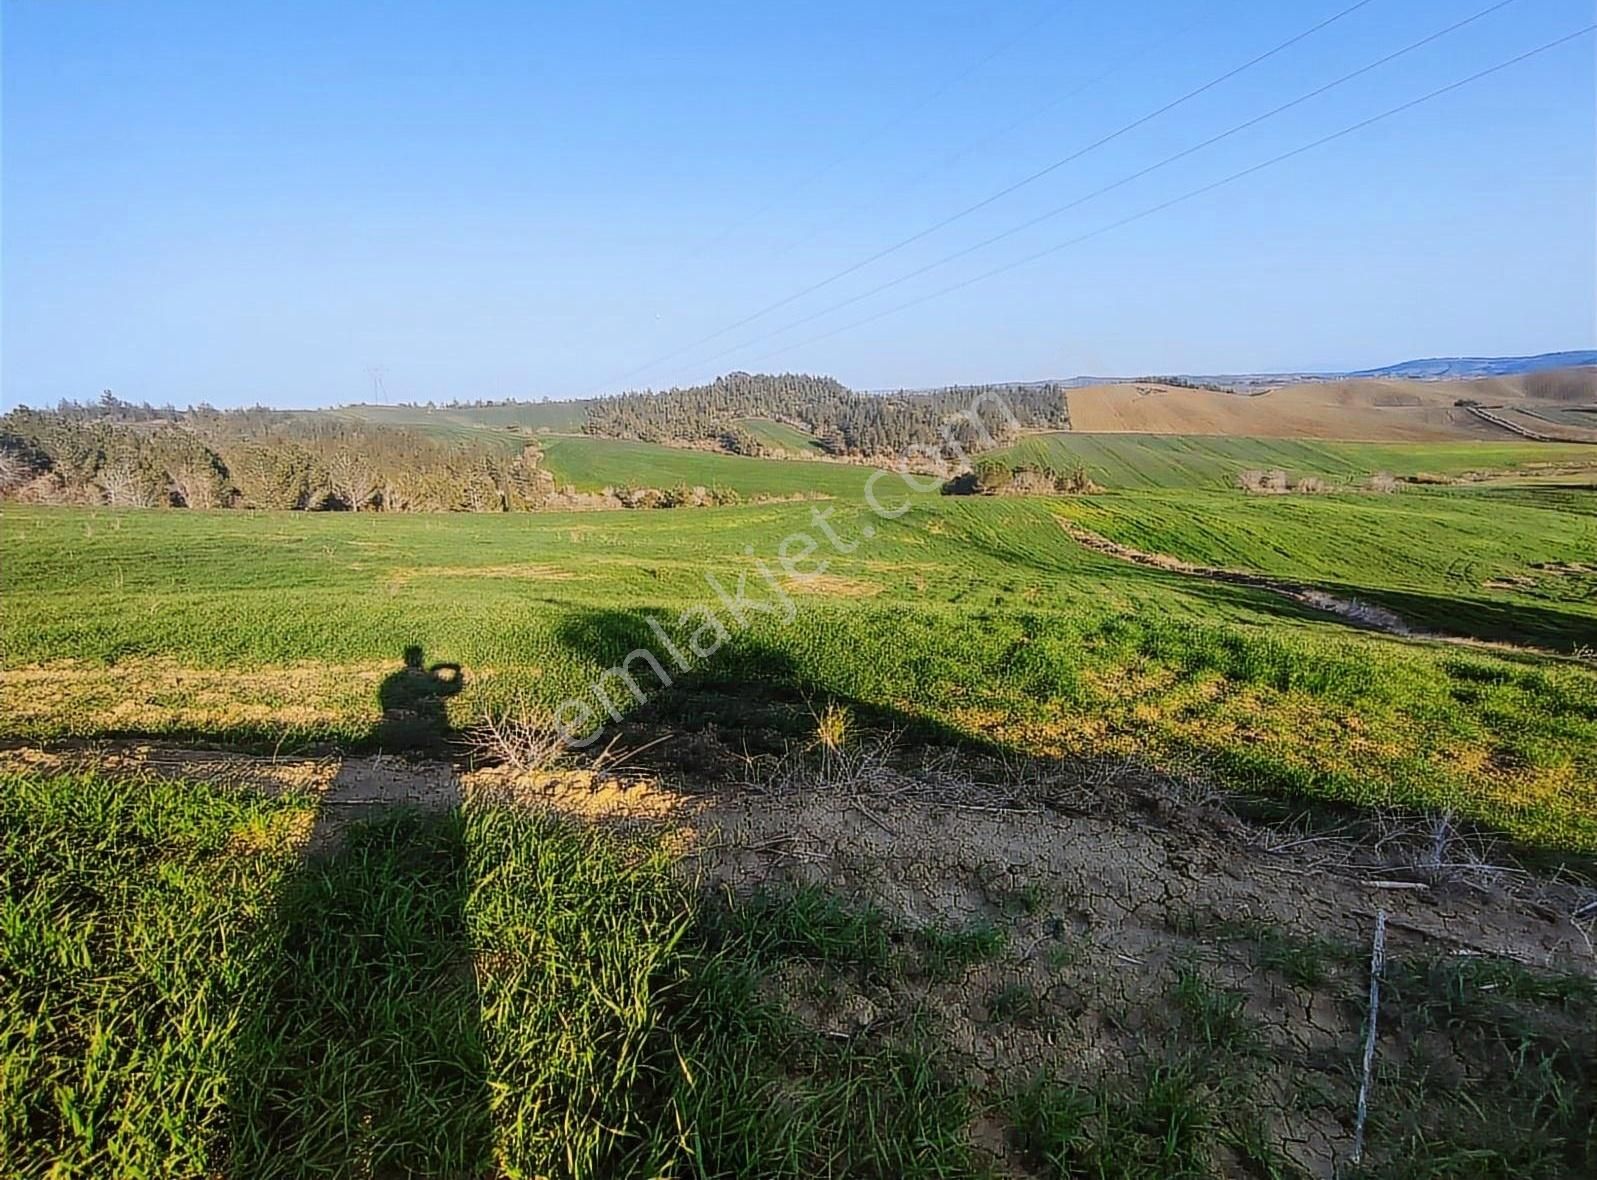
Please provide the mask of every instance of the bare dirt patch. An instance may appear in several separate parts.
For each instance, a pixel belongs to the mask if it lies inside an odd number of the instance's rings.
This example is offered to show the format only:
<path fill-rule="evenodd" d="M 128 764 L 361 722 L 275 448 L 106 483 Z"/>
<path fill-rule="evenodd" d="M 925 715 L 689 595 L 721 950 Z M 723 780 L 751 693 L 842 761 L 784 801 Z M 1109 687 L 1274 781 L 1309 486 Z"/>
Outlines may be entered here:
<path fill-rule="evenodd" d="M 274 759 L 150 744 L 0 751 L 0 767 L 38 771 L 91 768 L 132 777 L 155 773 L 319 797 L 317 820 L 302 837 L 311 856 L 335 845 L 346 822 L 380 807 L 536 806 L 585 823 L 661 828 L 682 850 L 682 863 L 712 897 L 813 888 L 882 914 L 903 947 L 889 971 L 843 974 L 821 963 L 787 962 L 763 986 L 825 1038 L 868 1041 L 918 1022 L 933 1030 L 974 1087 L 1003 1094 L 1063 1062 L 1082 1081 L 1119 1078 L 1155 1046 L 1190 1036 L 1195 1010 L 1236 1042 L 1214 1051 L 1240 1054 L 1228 1068 L 1257 1070 L 1270 1101 L 1266 1121 L 1275 1147 L 1312 1175 L 1329 1176 L 1346 1154 L 1351 1129 L 1353 1068 L 1362 1027 L 1368 941 L 1377 910 L 1386 911 L 1392 955 L 1458 963 L 1503 962 L 1597 979 L 1590 925 L 1597 920 L 1597 891 L 1574 879 L 1549 879 L 1482 859 L 1448 828 L 1396 823 L 1372 836 L 1249 822 L 1200 789 L 1128 763 L 978 765 L 940 756 L 917 765 L 874 755 L 736 784 L 574 770 L 535 774 L 379 757 Z M 1008 1169 L 1025 1172 L 998 1123 L 981 1141 Z M 1382 1041 L 1383 1060 L 1399 1064 L 1425 1049 L 1395 1032 Z M 1291 1096 L 1312 1082 L 1321 1097 L 1307 1106 Z"/>

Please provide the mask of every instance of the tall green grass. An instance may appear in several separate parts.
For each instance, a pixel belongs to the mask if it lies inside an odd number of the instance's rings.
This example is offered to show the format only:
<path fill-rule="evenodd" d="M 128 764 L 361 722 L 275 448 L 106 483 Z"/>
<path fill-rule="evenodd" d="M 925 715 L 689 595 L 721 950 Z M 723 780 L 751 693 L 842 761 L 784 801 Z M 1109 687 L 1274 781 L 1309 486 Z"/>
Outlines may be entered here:
<path fill-rule="evenodd" d="M 7 774 L 0 777 L 0 1171 L 26 1179 L 106 1176 L 973 1177 L 1003 1174 L 972 1128 L 995 1129 L 1015 1161 L 1044 1176 L 1223 1175 L 1238 1161 L 1260 1175 L 1293 1175 L 1278 1140 L 1284 1130 L 1348 1111 L 1357 1044 L 1302 1046 L 1264 1035 L 1258 1011 L 1195 956 L 1173 964 L 1166 994 L 1131 1010 L 1103 1005 L 1088 969 L 1048 996 L 1013 983 L 987 1000 L 989 1027 L 951 1029 L 924 989 L 956 994 L 1008 951 L 1004 928 L 906 928 L 862 903 L 815 888 L 766 888 L 744 897 L 703 893 L 660 834 L 585 827 L 543 813 L 484 805 L 334 823 L 306 797 L 264 798 L 222 784 Z M 1580 1176 L 1592 1165 L 1594 991 L 1590 980 L 1535 972 L 1514 963 L 1398 954 L 1389 969 L 1371 1159 L 1399 1175 Z M 1071 1049 L 1041 1050 L 1032 1073 L 989 1078 L 969 1040 L 1080 1014 L 1084 997 L 1111 1022 L 1135 1021 L 1136 1047 L 1087 1071 Z M 1363 987 L 1343 966 L 1362 955 L 1250 923 L 1229 932 L 1256 949 L 1252 961 L 1337 1007 Z M 842 1036 L 803 1013 L 846 993 L 875 997 L 884 1015 Z M 1286 975 L 1312 952 L 1315 972 Z"/>
<path fill-rule="evenodd" d="M 304 804 L 225 794 L 183 782 L 151 782 L 133 788 L 94 778 L 5 776 L 0 787 L 0 1170 L 18 1176 L 200 1176 L 214 1173 L 229 1124 L 236 1047 L 250 1018 L 250 1001 L 271 960 L 260 933 L 271 925 L 276 896 L 293 869 L 292 828 Z"/>
<path fill-rule="evenodd" d="M 786 959 L 755 918 L 703 900 L 658 840 L 577 828 L 542 815 L 496 809 L 390 814 L 352 825 L 336 848 L 302 861 L 288 832 L 302 836 L 311 813 L 306 800 L 269 801 L 179 782 L 114 783 L 92 777 L 6 778 L 0 787 L 5 857 L 0 862 L 0 1160 L 9 1176 L 660 1175 L 973 1174 L 969 1097 L 922 1043 L 900 1036 L 842 1045 L 800 1025 L 762 981 Z M 790 927 L 807 922 L 773 899 L 761 911 Z M 835 942 L 822 927 L 813 947 L 828 962 Z"/>
<path fill-rule="evenodd" d="M 822 510 L 854 551 L 829 554 L 825 581 L 793 596 L 794 622 L 758 621 L 650 705 L 658 719 L 681 728 L 787 725 L 796 701 L 834 699 L 888 727 L 1045 755 L 1121 755 L 1164 766 L 1200 765 L 1254 789 L 1371 804 L 1449 808 L 1527 839 L 1589 849 L 1597 844 L 1597 675 L 1580 663 L 1396 639 L 1363 632 L 1266 591 L 1134 566 L 1079 547 L 1057 523 L 1061 513 L 1134 544 L 1199 560 L 1264 570 L 1388 605 L 1416 623 L 1466 635 L 1572 650 L 1593 640 L 1594 607 L 1578 595 L 1579 576 L 1534 567 L 1582 560 L 1592 523 L 1577 512 L 1443 493 L 1377 497 L 1269 497 L 1187 492 L 1030 501 L 930 498 L 889 522 L 848 501 L 656 512 L 427 517 L 7 509 L 1 539 L 4 734 L 22 740 L 162 734 L 291 750 L 316 741 L 381 748 L 396 732 L 383 718 L 380 690 L 409 645 L 464 668 L 464 688 L 441 705 L 457 732 L 486 710 L 522 696 L 549 706 L 588 692 L 597 676 L 640 646 L 657 646 L 648 617 L 673 630 L 686 607 L 721 608 L 705 574 L 731 586 L 744 574 L 765 598 L 753 565 Z"/>

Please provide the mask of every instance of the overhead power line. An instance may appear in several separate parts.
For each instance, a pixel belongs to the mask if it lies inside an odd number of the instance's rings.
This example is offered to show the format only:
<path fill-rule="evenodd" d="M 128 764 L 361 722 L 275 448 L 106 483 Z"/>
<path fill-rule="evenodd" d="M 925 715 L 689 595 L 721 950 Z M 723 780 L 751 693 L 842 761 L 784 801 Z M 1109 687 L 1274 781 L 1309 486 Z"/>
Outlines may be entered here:
<path fill-rule="evenodd" d="M 1013 34 L 994 45 L 980 58 L 936 87 L 919 100 L 897 112 L 847 149 L 833 156 L 819 168 L 809 170 L 796 186 L 787 190 L 782 196 L 790 196 L 795 189 L 802 189 L 846 160 L 861 147 L 878 139 L 893 127 L 924 109 L 974 75 L 989 63 L 1057 16 L 1061 5 L 1055 5 Z M 725 240 L 772 209 L 779 198 L 773 197 L 709 238 L 702 241 L 684 255 L 682 261 L 689 261 L 708 248 Z"/>
<path fill-rule="evenodd" d="M 896 186 L 899 193 L 912 189 L 928 178 L 946 169 L 972 153 L 1001 138 L 1071 98 L 1096 86 L 1155 51 L 1183 37 L 1204 21 L 1198 19 L 1172 29 L 1162 30 L 1158 35 L 1141 42 L 1132 50 L 1116 58 L 1108 68 L 1033 106 L 1000 127 L 966 143 L 950 154 Z M 771 257 L 779 257 L 809 242 L 835 222 L 835 218 L 827 218 L 814 225 L 799 238 L 778 249 Z M 852 206 L 852 211 L 863 210 L 873 201 Z"/>
<path fill-rule="evenodd" d="M 651 360 L 613 379 L 619 383 L 747 325 L 769 313 L 828 286 L 1008 196 L 1259 65 L 1370 4 L 1373 0 L 1356 1 L 1282 42 L 1140 117 L 982 199 L 910 235 L 823 279 L 770 304 L 710 334 Z"/>
<path fill-rule="evenodd" d="M 955 283 L 851 322 L 766 353 L 755 359 L 761 361 L 820 341 L 963 289 L 1065 250 L 1209 193 L 1374 125 L 1597 31 L 1597 24 L 1591 24 L 1563 36 L 1293 149 L 1078 236 Z"/>
<path fill-rule="evenodd" d="M 879 284 L 874 287 L 766 332 L 704 359 L 706 364 L 731 355 L 864 300 L 1013 236 L 1135 181 L 1264 122 L 1424 47 L 1519 0 L 1498 0 L 1494 4 L 1288 101 L 1101 187 L 982 240 Z"/>

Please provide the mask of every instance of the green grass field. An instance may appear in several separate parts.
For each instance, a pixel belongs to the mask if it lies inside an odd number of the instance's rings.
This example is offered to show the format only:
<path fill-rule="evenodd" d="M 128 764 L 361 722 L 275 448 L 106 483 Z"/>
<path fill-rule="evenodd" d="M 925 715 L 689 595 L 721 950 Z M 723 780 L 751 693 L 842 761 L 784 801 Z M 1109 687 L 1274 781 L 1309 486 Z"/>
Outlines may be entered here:
<path fill-rule="evenodd" d="M 1052 500 L 920 498 L 897 520 L 881 520 L 854 500 L 655 512 L 462 516 L 121 512 L 7 508 L 3 522 L 5 737 L 30 740 L 134 734 L 206 737 L 287 749 L 315 741 L 384 746 L 377 690 L 410 644 L 465 668 L 465 688 L 446 703 L 453 728 L 519 695 L 553 704 L 585 694 L 598 675 L 640 646 L 655 646 L 650 616 L 684 640 L 701 606 L 726 614 L 705 574 L 773 602 L 756 571 L 791 533 L 808 530 L 828 562 L 823 576 L 793 586 L 791 620 L 753 614 L 712 657 L 651 701 L 646 713 L 690 732 L 705 724 L 742 724 L 808 700 L 838 700 L 890 727 L 1047 756 L 1110 752 L 1161 766 L 1202 765 L 1231 783 L 1279 795 L 1452 810 L 1536 844 L 1597 851 L 1597 674 L 1578 662 L 1388 637 L 1358 630 L 1266 591 L 1138 567 L 1082 549 L 1057 524 L 1056 513 L 1147 548 L 1305 579 L 1456 634 L 1575 651 L 1597 636 L 1588 575 L 1535 568 L 1589 560 L 1593 535 L 1590 513 L 1444 492 L 1392 496 L 1246 497 L 1238 493 L 1153 493 Z M 813 520 L 822 511 L 849 553 L 834 552 Z"/>
<path fill-rule="evenodd" d="M 606 1175 L 804 1176 L 870 1167 L 909 1177 L 973 1173 L 969 1097 L 938 1070 L 928 1048 L 906 1035 L 869 1048 L 840 1045 L 806 1029 L 760 989 L 772 970 L 820 950 L 844 967 L 887 953 L 886 937 L 851 939 L 843 912 L 800 899 L 707 911 L 658 840 L 624 839 L 507 808 L 389 816 L 355 825 L 336 854 L 303 862 L 295 846 L 315 813 L 309 798 L 270 799 L 177 781 L 156 781 L 136 795 L 105 779 L 73 777 L 0 780 L 0 883 L 7 909 L 0 955 L 0 1153 L 9 1176 Z"/>
<path fill-rule="evenodd" d="M 1418 628 L 1562 648 L 1597 644 L 1597 572 L 1551 571 L 1535 567 L 1585 562 L 1597 549 L 1597 494 L 1576 491 L 1566 498 L 1542 494 L 1512 501 L 1518 511 L 1506 512 L 1506 497 L 1466 488 L 1458 491 L 1410 490 L 1396 496 L 1240 496 L 1233 492 L 1117 493 L 1062 501 L 1061 512 L 1077 523 L 1129 546 L 1197 563 L 1298 579 L 1390 608 Z"/>
<path fill-rule="evenodd" d="M 224 784 L 152 779 L 135 784 L 82 773 L 0 777 L 0 1159 L 15 1177 L 404 1176 L 998 1177 L 996 1142 L 1037 1177 L 1107 1176 L 1128 1180 L 1243 1174 L 1299 1176 L 1268 1123 L 1279 1078 L 1294 1088 L 1291 1110 L 1327 1113 L 1350 1105 L 1354 1038 L 1304 1052 L 1268 1035 L 1296 1018 L 1277 1001 L 1261 1017 L 1218 969 L 1229 959 L 1333 1010 L 1356 1007 L 1362 948 L 1231 918 L 1205 931 L 1208 965 L 1189 954 L 1160 972 L 1154 1003 L 1137 1011 L 1136 1049 L 1087 1075 L 1068 1059 L 995 1078 L 971 1072 L 931 1009 L 828 1034 L 797 1014 L 853 997 L 951 996 L 977 988 L 982 1036 L 1031 1036 L 1062 1010 L 1026 983 L 990 984 L 1017 952 L 1016 935 L 1056 901 L 1028 895 L 993 923 L 916 925 L 813 885 L 719 895 L 699 891 L 665 838 L 588 827 L 526 809 L 489 805 L 354 820 L 331 851 L 305 856 L 305 834 L 326 821 L 309 795 L 264 796 Z M 1551 1180 L 1590 1174 L 1597 995 L 1591 979 L 1400 947 L 1387 967 L 1388 1036 L 1446 1053 L 1455 1071 L 1438 1077 L 1428 1058 L 1383 1065 L 1368 1150 L 1391 1175 L 1499 1175 Z M 1048 978 L 1069 997 L 1094 977 L 1075 934 L 1046 936 Z"/>
<path fill-rule="evenodd" d="M 1241 912 L 1172 908 L 1141 915 L 1153 954 L 1082 918 L 1089 890 L 1051 888 L 1013 856 L 946 883 L 984 899 L 970 921 L 875 908 L 864 885 L 890 869 L 840 854 L 826 882 L 707 888 L 694 837 L 674 826 L 607 826 L 492 799 L 351 816 L 304 785 L 272 794 L 213 769 L 203 781 L 9 761 L 0 773 L 0 1173 L 22 1176 L 752 1176 L 1035 1177 L 1300 1176 L 1284 1131 L 1323 1126 L 1340 1154 L 1354 1097 L 1368 940 L 1293 929 Z M 670 790 L 701 791 L 773 763 L 824 774 L 826 741 L 1018 777 L 1100 764 L 1228 792 L 1241 806 L 1335 832 L 1377 810 L 1424 826 L 1440 811 L 1498 855 L 1590 874 L 1597 843 L 1596 493 L 1574 481 L 1406 489 L 1402 493 L 1253 496 L 1211 485 L 1034 499 L 913 495 L 883 476 L 880 515 L 861 501 L 868 470 L 547 435 L 551 464 L 568 463 L 587 485 L 732 484 L 746 495 L 825 491 L 832 499 L 660 511 L 429 515 L 6 507 L 0 511 L 0 745 L 86 751 L 155 739 L 286 757 L 375 752 L 466 759 L 461 739 L 486 714 L 596 700 L 594 682 L 642 648 L 674 669 L 668 686 L 635 661 L 644 701 L 610 681 L 619 737 Z M 1597 992 L 1588 979 L 1399 940 L 1388 964 L 1368 1175 L 1574 1177 L 1597 1167 Z M 1317 585 L 1489 648 L 1363 631 L 1269 590 L 1132 564 L 1078 545 L 1066 520 L 1145 551 Z M 1143 830 L 1173 874 L 1215 852 L 1214 836 L 1136 806 L 1104 846 Z M 1261 889 L 1275 858 L 1229 843 L 1223 869 Z M 902 809 L 867 781 L 853 805 L 876 833 Z M 1128 806 L 1108 784 L 1075 830 L 1091 834 Z M 651 621 L 683 651 L 716 635 L 686 673 L 671 664 Z M 970 852 L 978 811 L 943 819 Z M 785 552 L 802 576 L 764 580 Z M 744 624 L 709 579 L 744 600 Z M 1331 1023 L 1303 1039 L 1307 1010 Z"/>
<path fill-rule="evenodd" d="M 1337 482 L 1355 482 L 1382 472 L 1398 477 L 1420 475 L 1457 476 L 1470 472 L 1530 469 L 1543 465 L 1575 465 L 1597 470 L 1597 446 L 1527 442 L 1383 443 L 1185 435 L 1059 432 L 1029 436 L 1009 447 L 981 456 L 981 461 L 1011 466 L 1029 465 L 1063 475 L 1082 467 L 1099 486 L 1117 489 L 1233 486 L 1238 473 L 1249 470 L 1286 470 L 1291 476 L 1313 475 Z"/>
<path fill-rule="evenodd" d="M 506 405 L 447 407 L 390 406 L 363 404 L 316 412 L 378 425 L 403 426 L 446 437 L 479 437 L 504 435 L 510 426 L 529 431 L 577 432 L 581 430 L 585 417 L 586 404 L 577 400 L 552 402 L 516 402 Z"/>
<path fill-rule="evenodd" d="M 545 464 L 560 485 L 592 492 L 607 487 L 651 487 L 664 489 L 679 485 L 729 488 L 746 497 L 811 495 L 860 497 L 871 469 L 863 466 L 813 461 L 751 458 L 640 442 L 581 436 L 562 436 L 543 439 Z"/>
<path fill-rule="evenodd" d="M 816 453 L 819 449 L 816 437 L 788 424 L 768 419 L 746 418 L 739 420 L 739 424 L 746 428 L 760 441 L 778 450 L 796 454 Z"/>

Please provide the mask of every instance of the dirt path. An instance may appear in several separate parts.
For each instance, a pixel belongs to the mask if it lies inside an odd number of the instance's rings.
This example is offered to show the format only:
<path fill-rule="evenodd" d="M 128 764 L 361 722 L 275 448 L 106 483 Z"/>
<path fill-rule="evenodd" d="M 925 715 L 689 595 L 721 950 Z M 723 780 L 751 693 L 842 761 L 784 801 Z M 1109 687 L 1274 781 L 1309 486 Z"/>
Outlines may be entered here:
<path fill-rule="evenodd" d="M 1312 586 L 1267 575 L 1191 563 L 1172 556 L 1147 552 L 1119 543 L 1067 520 L 1060 519 L 1061 526 L 1078 543 L 1097 552 L 1143 566 L 1207 579 L 1269 590 L 1316 609 L 1337 615 L 1357 625 L 1399 636 L 1432 639 L 1450 638 L 1412 627 L 1393 612 L 1378 606 L 1336 596 Z"/>
<path fill-rule="evenodd" d="M 1434 831 L 1423 827 L 1384 837 L 1377 848 L 1337 834 L 1302 835 L 1244 822 L 1222 808 L 1190 802 L 1175 783 L 1134 765 L 1058 767 L 1047 776 L 1004 785 L 880 770 L 842 786 L 819 779 L 775 789 L 665 781 L 654 775 L 610 775 L 578 770 L 521 777 L 499 768 L 464 770 L 446 763 L 386 757 L 269 758 L 151 743 L 106 745 L 57 751 L 23 748 L 0 751 L 0 769 L 41 772 L 81 769 L 131 777 L 157 774 L 271 792 L 306 792 L 319 799 L 321 840 L 334 840 L 343 824 L 380 808 L 509 805 L 548 808 L 585 823 L 663 825 L 676 830 L 704 878 L 744 890 L 774 879 L 820 884 L 870 897 L 873 903 L 911 923 L 957 923 L 993 916 L 1011 895 L 1037 891 L 1067 901 L 1075 922 L 1103 943 L 1106 954 L 1138 956 L 1173 938 L 1172 914 L 1250 915 L 1310 934 L 1360 940 L 1377 904 L 1391 911 L 1397 929 L 1440 946 L 1597 974 L 1597 954 L 1582 923 L 1597 892 L 1571 883 L 1537 880 L 1460 839 L 1441 874 L 1425 867 L 1435 852 Z"/>
<path fill-rule="evenodd" d="M 1061 518 L 1059 524 L 1076 542 L 1096 552 L 1142 566 L 1204 579 L 1263 589 L 1340 618 L 1359 627 L 1401 637 L 1558 659 L 1572 659 L 1568 653 L 1540 647 L 1436 632 L 1413 626 L 1390 609 L 1355 599 L 1338 596 L 1313 585 L 1264 574 L 1196 564 L 1168 555 L 1148 552 L 1127 546 Z"/>

